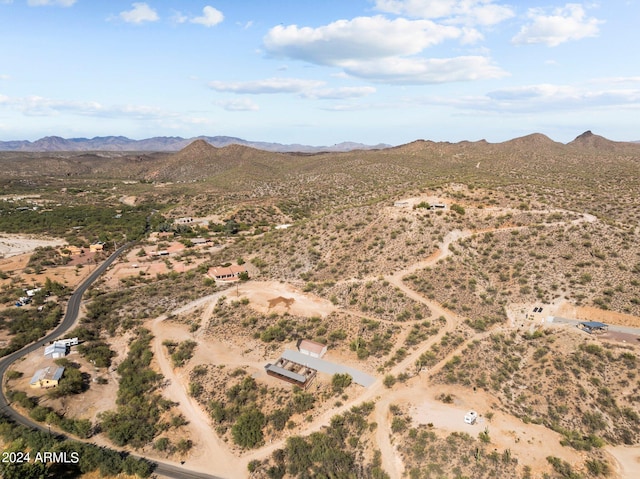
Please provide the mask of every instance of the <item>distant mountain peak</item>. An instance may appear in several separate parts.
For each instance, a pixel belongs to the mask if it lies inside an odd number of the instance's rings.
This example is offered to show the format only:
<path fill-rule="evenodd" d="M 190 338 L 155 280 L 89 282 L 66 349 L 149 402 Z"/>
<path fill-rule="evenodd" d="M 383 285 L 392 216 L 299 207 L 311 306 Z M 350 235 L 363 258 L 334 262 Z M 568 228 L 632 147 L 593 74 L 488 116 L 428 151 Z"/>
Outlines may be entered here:
<path fill-rule="evenodd" d="M 604 137 L 595 134 L 588 130 L 583 133 L 575 138 L 572 142 L 568 143 L 568 145 L 586 148 L 599 149 L 605 149 L 609 150 L 617 146 L 617 142 L 615 142 Z"/>
<path fill-rule="evenodd" d="M 211 151 L 215 151 L 217 147 L 215 147 L 203 139 L 197 139 L 192 142 L 187 145 L 187 146 L 180 150 L 180 152 L 189 152 L 196 153 L 204 151 L 208 152 Z"/>
<path fill-rule="evenodd" d="M 595 136 L 592 132 L 591 130 L 588 130 L 576 137 L 574 141 L 577 140 L 583 139 L 587 139 L 591 137 Z"/>
<path fill-rule="evenodd" d="M 174 154 L 174 157 L 182 159 L 182 161 L 192 161 L 198 159 L 210 159 L 215 157 L 219 149 L 202 139 L 196 139 Z"/>
<path fill-rule="evenodd" d="M 529 148 L 527 147 L 535 147 L 550 146 L 559 145 L 557 143 L 547 136 L 541 133 L 534 133 L 509 140 L 502 144 L 506 145 Z"/>

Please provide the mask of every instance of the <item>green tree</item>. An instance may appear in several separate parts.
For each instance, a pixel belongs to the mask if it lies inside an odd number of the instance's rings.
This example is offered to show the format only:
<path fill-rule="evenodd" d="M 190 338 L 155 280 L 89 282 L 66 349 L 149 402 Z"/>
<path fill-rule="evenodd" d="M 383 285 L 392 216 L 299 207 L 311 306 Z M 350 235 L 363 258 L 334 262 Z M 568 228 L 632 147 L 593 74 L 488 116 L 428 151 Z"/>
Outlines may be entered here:
<path fill-rule="evenodd" d="M 235 443 L 244 448 L 253 448 L 262 444 L 263 442 L 263 433 L 262 429 L 266 422 L 264 414 L 260 411 L 256 409 L 252 409 L 241 414 L 232 428 L 232 436 Z"/>

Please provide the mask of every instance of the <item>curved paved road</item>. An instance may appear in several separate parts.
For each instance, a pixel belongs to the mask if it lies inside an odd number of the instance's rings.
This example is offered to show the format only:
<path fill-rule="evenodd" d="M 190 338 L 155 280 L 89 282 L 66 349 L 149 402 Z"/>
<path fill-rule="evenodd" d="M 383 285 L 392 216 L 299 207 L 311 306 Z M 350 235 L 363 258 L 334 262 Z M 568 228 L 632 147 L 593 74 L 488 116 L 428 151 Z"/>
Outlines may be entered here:
<path fill-rule="evenodd" d="M 2 384 L 4 375 L 11 364 L 30 353 L 35 351 L 52 340 L 63 335 L 74 325 L 78 315 L 83 294 L 89 287 L 115 260 L 121 254 L 134 243 L 127 243 L 118 249 L 83 282 L 79 286 L 70 297 L 65 315 L 61 323 L 47 335 L 33 343 L 0 359 L 0 384 Z M 180 467 L 151 460 L 151 464 L 155 465 L 154 472 L 163 476 L 176 479 L 224 479 L 219 477 L 191 471 Z M 47 428 L 21 415 L 11 408 L 4 393 L 4 388 L 0 386 L 0 411 L 17 423 L 32 429 L 38 429 L 47 433 Z M 73 439 L 63 434 L 58 434 L 57 437 Z M 135 458 L 143 457 L 131 454 Z"/>

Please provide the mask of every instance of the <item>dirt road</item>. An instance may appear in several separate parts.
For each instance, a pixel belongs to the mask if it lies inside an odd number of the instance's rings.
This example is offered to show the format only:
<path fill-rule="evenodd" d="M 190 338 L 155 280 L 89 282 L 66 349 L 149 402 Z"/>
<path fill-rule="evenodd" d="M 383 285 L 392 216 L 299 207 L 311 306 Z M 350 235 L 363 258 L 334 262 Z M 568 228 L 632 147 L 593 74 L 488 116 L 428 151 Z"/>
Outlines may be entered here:
<path fill-rule="evenodd" d="M 381 452 L 382 466 L 392 479 L 401 478 L 405 467 L 391 440 L 389 410 L 391 404 L 400 403 L 443 412 L 442 417 L 450 418 L 437 426 L 452 431 L 464 430 L 465 425 L 459 416 L 465 405 L 447 405 L 435 400 L 433 390 L 429 390 L 427 377 L 415 376 L 397 390 L 386 389 L 380 378 L 371 386 L 339 407 L 330 410 L 319 416 L 299 434 L 306 435 L 319 430 L 330 422 L 331 417 L 345 412 L 354 406 L 366 401 L 376 400 L 374 415 L 378 426 L 376 433 L 376 443 Z M 171 382 L 165 393 L 170 399 L 180 402 L 182 412 L 191 424 L 201 450 L 189 463 L 213 473 L 235 477 L 246 476 L 247 464 L 253 459 L 263 459 L 284 446 L 285 438 L 236 457 L 214 432 L 205 411 L 186 393 L 186 380 L 174 371 L 162 349 L 163 334 L 159 326 L 164 318 L 160 317 L 153 321 L 152 329 L 155 335 L 154 350 L 162 372 Z M 444 317 L 445 323 L 438 333 L 422 343 L 401 361 L 389 370 L 388 374 L 397 375 L 404 372 L 414 375 L 416 360 L 434 344 L 438 343 L 445 334 L 453 331 L 465 319 L 410 288 L 402 279 L 415 271 L 432 266 L 450 254 L 449 245 L 479 232 L 454 230 L 445 236 L 437 251 L 427 258 L 386 276 L 387 280 L 412 299 L 428 306 L 432 312 L 432 319 Z M 553 453 L 558 454 L 559 435 L 540 426 L 526 425 L 515 418 L 497 412 L 494 420 L 498 433 L 493 441 L 498 445 L 518 452 L 524 464 L 533 463 Z M 286 308 L 301 309 L 300 314 L 317 314 L 324 316 L 337 308 L 325 301 L 302 292 L 289 285 L 275 282 L 249 282 L 237 292 L 250 298 L 252 306 L 269 311 L 269 300 L 276 294 L 285 299 L 295 299 Z M 202 322 L 206 324 L 210 317 L 215 303 L 225 292 L 219 292 L 188 304 L 178 310 L 174 314 L 205 306 Z M 441 369 L 452 356 L 466 347 L 467 341 L 445 357 L 428 372 L 432 374 Z M 564 448 L 561 456 L 570 462 L 577 461 L 574 451 Z M 545 226 L 596 220 L 588 215 L 569 222 L 546 223 Z M 524 230 L 529 226 L 516 226 L 483 231 Z M 545 446 L 533 455 L 530 450 L 533 444 Z M 483 403 L 488 411 L 493 398 L 486 396 Z M 419 422 L 422 416 L 419 409 L 414 409 L 414 419 Z M 479 339 L 491 333 L 485 332 L 468 340 Z M 235 288 L 226 292 L 229 297 L 234 296 Z M 212 465 L 211 457 L 223 458 Z M 554 209 L 539 213 L 554 213 Z M 420 397 L 420 404 L 413 404 Z M 520 445 L 520 438 L 526 439 Z M 469 393 L 465 390 L 460 395 Z"/>
<path fill-rule="evenodd" d="M 198 471 L 217 474 L 227 477 L 238 477 L 237 459 L 229 450 L 215 432 L 208 415 L 187 392 L 188 378 L 183 376 L 172 367 L 170 360 L 164 352 L 162 342 L 167 338 L 163 333 L 160 325 L 168 317 L 164 315 L 153 320 L 151 324 L 151 330 L 154 335 L 153 346 L 153 352 L 161 372 L 167 380 L 167 385 L 163 390 L 163 395 L 167 398 L 180 404 L 180 410 L 189 423 L 188 428 L 194 436 L 194 442 L 198 444 L 189 460 L 189 468 Z M 204 305 L 211 306 L 207 303 L 214 303 L 226 292 L 222 291 L 190 303 L 173 312 L 175 314 L 191 310 Z M 212 467 L 212 461 L 215 457 L 215 466 Z M 177 339 L 173 335 L 171 339 Z"/>

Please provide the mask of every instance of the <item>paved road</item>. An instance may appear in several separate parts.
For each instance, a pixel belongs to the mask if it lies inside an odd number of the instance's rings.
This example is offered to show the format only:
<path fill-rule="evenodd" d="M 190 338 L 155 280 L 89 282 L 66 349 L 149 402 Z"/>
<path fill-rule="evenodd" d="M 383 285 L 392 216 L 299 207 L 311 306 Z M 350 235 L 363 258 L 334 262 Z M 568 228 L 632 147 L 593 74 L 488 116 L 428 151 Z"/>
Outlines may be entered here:
<path fill-rule="evenodd" d="M 121 254 L 134 243 L 128 243 L 119 248 L 82 283 L 70 297 L 65 315 L 61 323 L 51 332 L 36 342 L 0 359 L 0 385 L 4 380 L 4 375 L 11 364 L 17 360 L 38 349 L 49 342 L 65 334 L 75 324 L 79 311 L 83 294 L 89 287 L 115 260 Z M 174 479 L 224 479 L 217 476 L 192 471 L 173 465 L 150 460 L 155 467 L 154 472 L 163 476 Z M 4 393 L 4 388 L 0 387 L 0 412 L 17 423 L 32 429 L 38 429 L 47 433 L 47 428 L 19 414 L 11 408 Z M 78 440 L 59 433 L 57 437 Z M 135 458 L 143 457 L 131 454 Z"/>
<path fill-rule="evenodd" d="M 635 335 L 640 336 L 640 328 L 627 327 L 614 325 L 608 325 L 608 330 L 612 332 L 617 332 Z M 566 318 L 558 317 L 553 317 L 553 324 L 563 324 L 574 325 L 576 326 L 585 320 L 575 320 Z"/>

